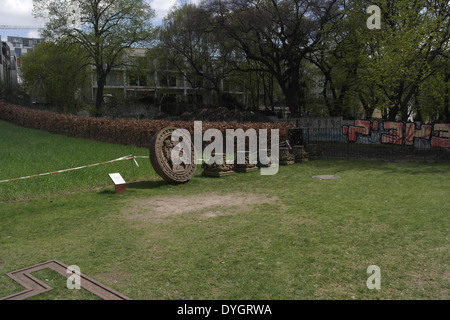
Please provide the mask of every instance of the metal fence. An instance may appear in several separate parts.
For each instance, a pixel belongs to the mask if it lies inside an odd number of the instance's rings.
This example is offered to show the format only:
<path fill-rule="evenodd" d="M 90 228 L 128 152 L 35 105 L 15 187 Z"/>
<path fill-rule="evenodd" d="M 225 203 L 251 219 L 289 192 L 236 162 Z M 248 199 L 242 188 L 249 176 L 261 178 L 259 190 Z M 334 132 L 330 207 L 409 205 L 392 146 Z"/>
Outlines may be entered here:
<path fill-rule="evenodd" d="M 402 146 L 390 144 L 385 144 L 373 143 L 369 140 L 363 140 L 356 142 L 348 142 L 347 137 L 342 134 L 342 129 L 328 129 L 304 128 L 302 131 L 304 143 L 310 149 L 316 149 L 322 158 L 353 159 L 394 161 L 450 161 L 450 148 L 431 147 L 425 149 L 412 146 Z"/>

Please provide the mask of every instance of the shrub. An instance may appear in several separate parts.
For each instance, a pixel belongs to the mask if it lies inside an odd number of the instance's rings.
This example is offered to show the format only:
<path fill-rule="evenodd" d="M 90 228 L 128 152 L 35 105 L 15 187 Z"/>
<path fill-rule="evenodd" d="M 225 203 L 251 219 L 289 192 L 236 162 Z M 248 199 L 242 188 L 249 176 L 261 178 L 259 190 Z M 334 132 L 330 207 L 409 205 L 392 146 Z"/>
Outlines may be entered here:
<path fill-rule="evenodd" d="M 37 110 L 22 107 L 10 104 L 0 101 L 0 119 L 9 122 L 28 128 L 42 130 L 71 137 L 85 138 L 97 141 L 126 145 L 134 145 L 140 147 L 148 147 L 151 139 L 156 133 L 166 127 L 173 127 L 187 129 L 193 134 L 194 132 L 194 122 L 158 120 L 144 120 L 122 119 L 80 117 L 75 115 L 55 113 L 47 111 Z M 245 131 L 252 128 L 258 131 L 260 129 L 268 129 L 270 134 L 270 129 L 280 129 L 280 141 L 286 140 L 286 129 L 295 127 L 287 123 L 249 123 L 227 122 L 203 122 L 203 132 L 211 128 L 219 129 L 224 135 L 226 129 L 242 129 Z"/>

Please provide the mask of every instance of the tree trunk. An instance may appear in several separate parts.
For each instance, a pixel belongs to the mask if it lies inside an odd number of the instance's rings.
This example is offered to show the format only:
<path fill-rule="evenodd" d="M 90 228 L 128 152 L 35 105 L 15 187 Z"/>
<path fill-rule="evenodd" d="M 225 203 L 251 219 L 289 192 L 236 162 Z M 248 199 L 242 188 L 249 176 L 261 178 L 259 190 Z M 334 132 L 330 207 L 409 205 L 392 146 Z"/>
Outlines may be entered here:
<path fill-rule="evenodd" d="M 335 100 L 332 105 L 333 107 L 332 111 L 330 114 L 331 117 L 343 116 L 344 104 L 344 100 L 350 88 L 348 85 L 345 85 L 341 87 L 339 94 L 340 95 L 335 98 Z"/>
<path fill-rule="evenodd" d="M 106 82 L 106 78 L 103 73 L 97 73 L 97 90 L 96 99 L 95 103 L 96 109 L 97 114 L 100 114 L 103 103 L 103 97 L 104 89 Z"/>
<path fill-rule="evenodd" d="M 299 93 L 301 89 L 299 84 L 299 80 L 298 77 L 296 82 L 294 78 L 288 83 L 283 83 L 283 85 L 282 86 L 280 81 L 279 81 L 285 100 L 286 105 L 289 109 L 289 110 L 292 116 L 293 115 L 297 113 L 300 107 L 299 98 Z"/>
<path fill-rule="evenodd" d="M 364 94 L 359 93 L 359 99 L 362 105 L 366 115 L 365 119 L 371 119 L 375 110 L 375 105 L 377 104 L 370 104 L 368 101 L 367 103 L 363 95 Z"/>
<path fill-rule="evenodd" d="M 266 83 L 266 78 L 264 72 L 262 75 L 263 81 L 262 79 L 264 92 L 263 98 L 263 102 L 266 110 L 269 110 L 273 112 L 275 111 L 274 104 L 273 80 L 273 76 L 270 74 L 268 75 L 269 79 Z M 269 102 L 267 102 L 267 99 L 269 99 Z"/>
<path fill-rule="evenodd" d="M 423 121 L 423 116 L 421 111 L 419 107 L 417 110 L 417 111 L 414 121 L 424 122 Z"/>
<path fill-rule="evenodd" d="M 444 85 L 445 83 L 446 88 L 444 102 L 444 113 L 445 123 L 450 123 L 450 87 L 449 83 L 450 79 L 450 74 L 447 74 L 445 78 Z"/>
<path fill-rule="evenodd" d="M 196 111 L 197 109 L 197 89 L 195 88 L 193 88 L 193 96 L 192 100 L 193 104 L 193 111 Z"/>
<path fill-rule="evenodd" d="M 286 101 L 286 105 L 291 113 L 291 114 L 295 114 L 298 110 L 299 106 L 297 92 L 293 92 L 292 90 L 286 90 L 284 93 Z"/>
<path fill-rule="evenodd" d="M 397 115 L 399 111 L 399 106 L 397 105 L 393 107 L 394 108 L 389 109 L 388 120 L 389 121 L 395 122 L 396 120 Z"/>
<path fill-rule="evenodd" d="M 217 99 L 217 103 L 218 107 L 222 107 L 224 106 L 223 103 L 223 99 L 222 92 L 218 84 L 215 84 L 213 89 L 216 93 Z"/>
<path fill-rule="evenodd" d="M 408 121 L 408 103 L 403 103 L 401 107 L 401 121 L 406 122 Z"/>

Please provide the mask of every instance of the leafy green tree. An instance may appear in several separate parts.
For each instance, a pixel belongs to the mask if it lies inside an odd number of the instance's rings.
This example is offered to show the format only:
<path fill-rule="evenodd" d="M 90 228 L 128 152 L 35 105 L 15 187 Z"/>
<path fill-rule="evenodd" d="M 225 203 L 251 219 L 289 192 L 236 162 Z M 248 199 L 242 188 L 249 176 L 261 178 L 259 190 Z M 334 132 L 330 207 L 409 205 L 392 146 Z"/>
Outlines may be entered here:
<path fill-rule="evenodd" d="M 96 99 L 95 103 L 97 110 L 101 109 L 103 98 L 103 93 L 107 77 L 113 68 L 123 67 L 123 56 L 127 49 L 146 43 L 154 39 L 155 35 L 151 20 L 154 16 L 154 12 L 145 0 L 33 0 L 35 16 L 48 16 L 48 21 L 44 33 L 45 37 L 68 43 L 78 43 L 95 68 L 97 87 Z M 79 10 L 79 15 L 71 12 Z M 76 26 L 77 19 L 81 25 Z"/>
<path fill-rule="evenodd" d="M 165 51 L 170 62 L 187 80 L 193 88 L 202 88 L 208 90 L 213 90 L 216 94 L 219 104 L 221 104 L 222 92 L 222 82 L 231 75 L 234 69 L 232 64 L 233 56 L 233 48 L 227 45 L 228 41 L 214 24 L 212 15 L 203 6 L 189 3 L 187 3 L 179 7 L 175 7 L 165 18 L 160 33 L 160 39 L 162 47 Z"/>
<path fill-rule="evenodd" d="M 433 65 L 437 63 L 440 54 L 448 44 L 450 36 L 450 7 L 447 1 L 431 1 L 421 0 L 412 2 L 405 0 L 384 0 L 377 3 L 381 7 L 382 17 L 382 24 L 380 30 L 363 29 L 361 36 L 366 44 L 365 60 L 361 63 L 361 71 L 359 78 L 362 83 L 370 84 L 375 87 L 375 91 L 384 96 L 382 108 L 387 110 L 389 120 L 399 119 L 406 122 L 412 112 L 414 103 L 422 85 L 431 78 L 435 76 L 437 70 Z M 357 3 L 362 9 L 372 3 L 371 1 L 361 1 Z"/>
<path fill-rule="evenodd" d="M 432 66 L 435 70 L 434 76 L 430 77 L 421 84 L 414 101 L 415 103 L 416 120 L 428 122 L 450 123 L 450 114 L 449 110 L 450 98 L 450 57 L 446 57 L 442 57 L 437 59 L 436 63 Z"/>
<path fill-rule="evenodd" d="M 28 90 L 34 99 L 45 98 L 45 101 L 57 107 L 61 107 L 66 111 L 73 111 L 77 109 L 77 105 L 81 100 L 81 95 L 83 87 L 89 76 L 88 67 L 88 62 L 82 53 L 82 48 L 76 45 L 66 46 L 59 45 L 53 42 L 43 42 L 35 47 L 34 51 L 26 54 L 21 57 L 21 69 L 24 85 Z"/>
<path fill-rule="evenodd" d="M 364 45 L 360 40 L 358 34 L 355 29 L 360 28 L 360 20 L 353 12 L 354 8 L 347 6 L 343 12 L 342 18 L 331 24 L 325 25 L 321 31 L 322 35 L 322 40 L 316 46 L 306 57 L 307 61 L 313 64 L 320 72 L 323 80 L 322 91 L 322 97 L 328 111 L 328 116 L 337 116 L 350 115 L 353 111 L 348 109 L 348 103 L 357 93 L 355 90 L 358 84 L 358 71 L 364 51 Z M 370 110 L 365 110 L 371 114 Z"/>

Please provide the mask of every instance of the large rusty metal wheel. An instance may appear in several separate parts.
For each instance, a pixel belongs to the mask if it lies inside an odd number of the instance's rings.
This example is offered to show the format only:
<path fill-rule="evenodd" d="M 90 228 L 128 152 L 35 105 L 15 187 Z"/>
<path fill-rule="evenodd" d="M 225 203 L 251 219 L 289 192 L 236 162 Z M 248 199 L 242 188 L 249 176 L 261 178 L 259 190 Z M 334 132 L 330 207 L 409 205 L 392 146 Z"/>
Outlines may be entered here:
<path fill-rule="evenodd" d="M 183 163 L 180 165 L 173 163 L 171 159 L 171 151 L 179 142 L 171 142 L 172 133 L 178 128 L 170 127 L 167 128 L 163 129 L 153 137 L 150 143 L 150 161 L 157 174 L 169 183 L 184 183 L 190 180 L 196 170 L 196 161 L 193 142 L 191 140 L 191 160 L 189 164 Z M 183 139 L 190 139 L 190 137 L 183 137 Z"/>

